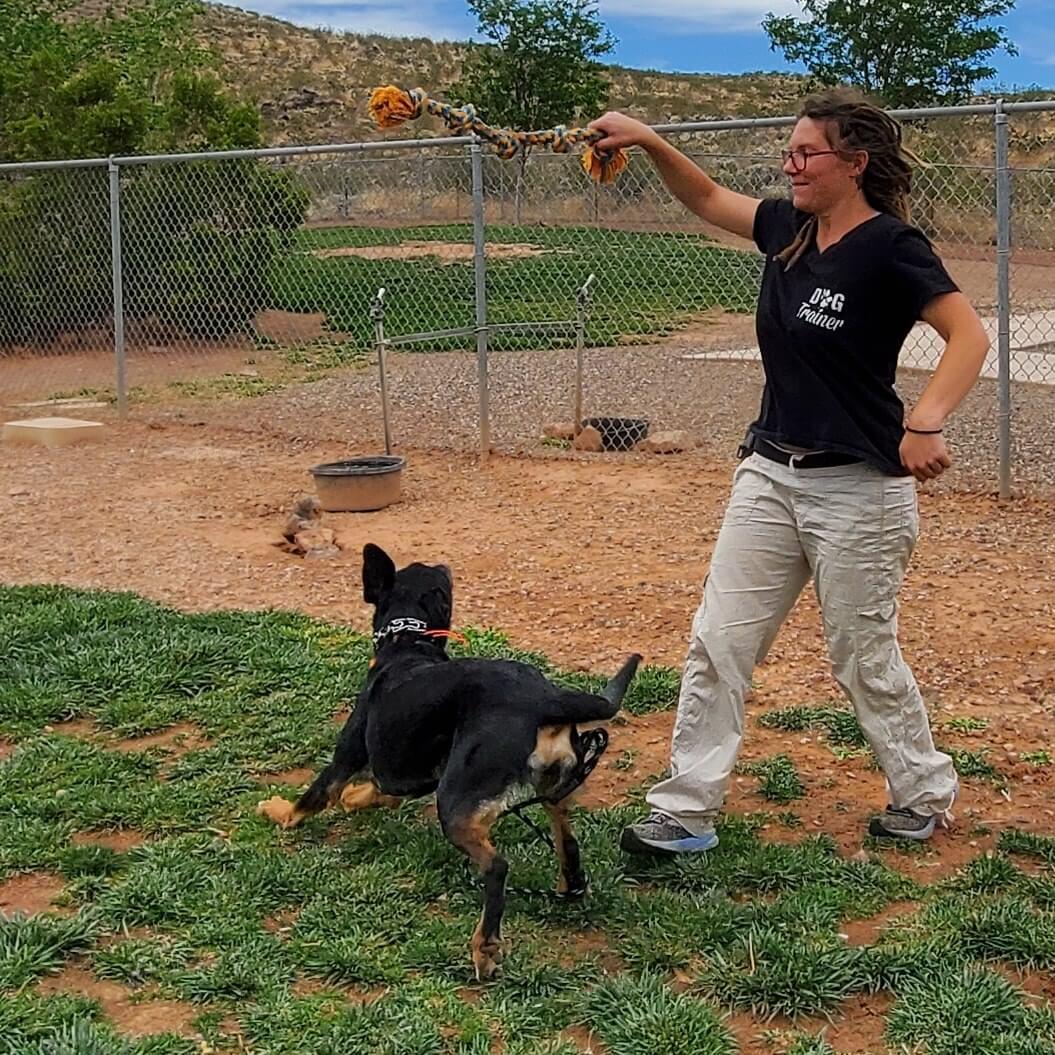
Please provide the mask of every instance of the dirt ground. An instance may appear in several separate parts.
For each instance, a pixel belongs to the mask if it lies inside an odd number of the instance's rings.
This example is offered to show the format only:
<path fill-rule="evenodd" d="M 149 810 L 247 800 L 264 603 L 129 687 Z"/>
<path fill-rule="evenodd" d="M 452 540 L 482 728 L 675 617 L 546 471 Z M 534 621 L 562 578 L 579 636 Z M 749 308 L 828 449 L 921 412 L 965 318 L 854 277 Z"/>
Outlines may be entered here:
<path fill-rule="evenodd" d="M 318 249 L 311 252 L 313 256 L 323 259 L 353 256 L 368 259 L 419 259 L 432 257 L 445 264 L 472 262 L 475 248 L 471 242 L 457 243 L 439 241 L 405 240 L 395 245 L 348 246 L 330 249 Z M 572 250 L 547 250 L 542 246 L 526 243 L 491 243 L 485 248 L 488 260 L 519 259 L 541 255 L 547 252 L 568 253 Z"/>
<path fill-rule="evenodd" d="M 292 443 L 284 434 L 220 427 L 214 414 L 209 421 L 116 425 L 101 444 L 60 451 L 0 445 L 0 503 L 7 540 L 0 552 L 0 583 L 56 582 L 97 589 L 132 590 L 181 610 L 287 607 L 368 630 L 368 608 L 360 598 L 360 549 L 367 540 L 382 544 L 400 562 L 445 560 L 455 570 L 456 625 L 496 626 L 521 647 L 539 650 L 569 668 L 611 673 L 631 650 L 653 663 L 680 666 L 689 625 L 727 498 L 732 465 L 697 453 L 644 459 L 616 454 L 539 459 L 493 456 L 485 466 L 472 454 L 409 449 L 401 502 L 375 513 L 325 515 L 344 548 L 333 560 L 303 560 L 273 547 L 289 506 L 310 482 L 306 467 L 347 455 L 346 442 Z M 945 877 L 993 845 L 1003 825 L 1055 834 L 1055 765 L 1037 765 L 1022 755 L 1051 749 L 1055 704 L 1055 551 L 1050 536 L 1055 500 L 1033 496 L 1002 504 L 987 494 L 921 490 L 922 537 L 902 595 L 901 635 L 943 744 L 981 752 L 1009 779 L 1005 787 L 965 780 L 956 826 L 921 853 L 887 855 L 891 863 L 926 883 Z M 731 812 L 794 810 L 803 824 L 791 830 L 775 819 L 764 828 L 765 837 L 785 841 L 829 831 L 847 856 L 861 853 L 867 818 L 885 802 L 882 780 L 862 756 L 838 760 L 816 733 L 783 733 L 749 722 L 743 761 L 788 752 L 807 787 L 807 798 L 777 808 L 757 794 L 755 777 L 735 776 L 727 804 Z M 758 673 L 749 713 L 787 705 L 821 703 L 839 694 L 826 666 L 815 600 L 806 593 Z M 611 746 L 580 798 L 585 807 L 613 804 L 666 768 L 674 713 L 665 711 L 613 724 Z M 187 1034 L 194 1010 L 176 1001 L 134 1001 L 126 987 L 96 980 L 76 961 L 41 991 L 77 990 L 97 997 L 121 1030 L 136 1036 L 168 1029 Z M 861 996 L 845 1002 L 835 1022 L 798 1020 L 795 1029 L 821 1028 L 838 1051 L 881 1050 L 888 996 Z M 0 909 L 57 912 L 61 881 L 37 874 L 0 885 Z M 761 1031 L 793 1026 L 740 1014 L 726 1019 L 745 1053 L 770 1051 Z M 848 942 L 869 944 L 897 905 L 846 927 Z M 1055 997 L 1049 977 L 1027 971 L 1013 979 L 1043 1001 Z M 985 719 L 988 728 L 971 734 L 944 727 L 955 718 Z M 165 742 L 196 742 L 193 727 L 157 734 Z M 272 778 L 300 786 L 311 776 L 297 769 Z M 73 735 L 95 735 L 88 722 L 63 729 Z"/>
<path fill-rule="evenodd" d="M 484 466 L 470 454 L 409 450 L 402 501 L 380 512 L 325 515 L 345 549 L 333 560 L 303 560 L 274 548 L 286 509 L 311 481 L 305 467 L 345 456 L 342 446 L 292 449 L 285 439 L 172 422 L 166 425 L 113 427 L 104 443 L 62 451 L 0 446 L 0 500 L 7 538 L 0 556 L 0 582 L 54 582 L 99 589 L 131 590 L 183 610 L 280 607 L 298 610 L 367 630 L 367 609 L 360 594 L 360 549 L 367 540 L 379 543 L 399 561 L 448 561 L 457 581 L 455 625 L 498 626 L 520 647 L 540 650 L 569 668 L 609 673 L 635 649 L 651 663 L 681 666 L 686 638 L 727 496 L 732 466 L 692 454 L 639 459 L 615 455 L 539 460 L 495 456 Z M 932 852 L 899 858 L 902 867 L 929 880 L 949 873 L 993 844 L 1002 825 L 1055 833 L 1055 767 L 1022 759 L 1022 753 L 1050 751 L 1055 701 L 1055 555 L 1050 536 L 1055 500 L 1033 496 L 1002 504 L 989 495 L 921 491 L 922 537 L 902 595 L 901 638 L 931 710 L 939 743 L 987 753 L 988 760 L 1010 779 L 1005 790 L 977 780 L 966 781 L 956 831 L 935 841 Z M 749 724 L 744 761 L 788 751 L 808 788 L 801 830 L 772 825 L 772 838 L 799 838 L 803 832 L 829 831 L 847 855 L 860 851 L 868 815 L 884 804 L 883 780 L 861 757 L 838 760 L 815 733 L 785 734 Z M 806 593 L 758 673 L 750 712 L 794 704 L 821 703 L 840 694 L 826 666 L 815 600 Z M 610 751 L 590 781 L 584 804 L 613 803 L 666 768 L 673 713 L 658 713 L 615 726 Z M 733 812 L 766 809 L 752 776 L 735 777 L 728 805 Z M 943 722 L 964 717 L 986 719 L 987 729 L 971 734 L 944 729 Z"/>

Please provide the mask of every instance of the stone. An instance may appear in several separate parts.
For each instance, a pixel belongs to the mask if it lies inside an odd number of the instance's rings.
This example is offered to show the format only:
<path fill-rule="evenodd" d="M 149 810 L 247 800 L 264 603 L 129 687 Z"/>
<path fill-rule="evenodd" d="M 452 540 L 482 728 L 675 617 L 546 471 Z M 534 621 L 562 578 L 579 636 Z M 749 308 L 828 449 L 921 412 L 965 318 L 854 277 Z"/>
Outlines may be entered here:
<path fill-rule="evenodd" d="M 62 448 L 101 439 L 106 426 L 100 422 L 60 417 L 45 417 L 4 422 L 1 439 L 3 443 L 42 446 L 49 448 Z"/>
<path fill-rule="evenodd" d="M 316 526 L 306 526 L 290 538 L 273 544 L 289 553 L 309 559 L 318 559 L 338 556 L 342 548 L 333 529 Z"/>
<path fill-rule="evenodd" d="M 570 441 L 574 439 L 575 433 L 574 423 L 570 422 L 552 422 L 544 425 L 542 432 L 544 438 Z"/>
<path fill-rule="evenodd" d="M 653 433 L 645 437 L 634 445 L 635 450 L 649 453 L 664 454 L 675 453 L 694 449 L 697 445 L 696 441 L 692 435 L 684 430 L 667 430 Z"/>
<path fill-rule="evenodd" d="M 572 447 L 580 451 L 601 452 L 603 448 L 601 433 L 595 428 L 591 426 L 585 426 L 572 441 Z"/>

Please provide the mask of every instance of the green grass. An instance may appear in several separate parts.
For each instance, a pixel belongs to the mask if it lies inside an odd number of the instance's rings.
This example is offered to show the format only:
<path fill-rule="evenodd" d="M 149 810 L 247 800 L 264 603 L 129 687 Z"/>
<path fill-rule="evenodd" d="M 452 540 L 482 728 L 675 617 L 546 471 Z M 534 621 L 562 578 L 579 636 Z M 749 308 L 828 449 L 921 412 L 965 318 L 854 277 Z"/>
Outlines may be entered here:
<path fill-rule="evenodd" d="M 1041 750 L 1022 752 L 1020 756 L 1022 761 L 1039 768 L 1050 766 L 1052 763 L 1052 757 L 1049 751 L 1041 749 Z"/>
<path fill-rule="evenodd" d="M 821 705 L 795 705 L 769 710 L 760 715 L 758 722 L 762 727 L 791 732 L 814 730 L 822 731 L 826 742 L 835 751 L 839 748 L 867 750 L 867 741 L 853 712 L 845 706 L 838 703 L 828 703 Z"/>
<path fill-rule="evenodd" d="M 952 757 L 955 768 L 961 777 L 979 779 L 1001 785 L 1006 784 L 1006 777 L 986 758 L 988 750 L 984 748 L 978 751 L 967 750 L 941 745 L 940 749 L 945 751 Z"/>
<path fill-rule="evenodd" d="M 752 311 L 762 261 L 754 255 L 720 247 L 697 234 L 624 232 L 585 227 L 492 226 L 488 226 L 488 244 L 529 243 L 544 250 L 536 256 L 488 261 L 488 317 L 494 323 L 574 319 L 576 290 L 592 271 L 596 274 L 587 333 L 588 343 L 603 346 L 629 340 L 639 342 L 671 331 L 672 325 L 716 305 L 734 311 Z M 395 335 L 471 326 L 475 315 L 472 262 L 441 263 L 437 258 L 371 259 L 353 255 L 325 258 L 312 255 L 317 250 L 396 244 L 405 240 L 472 243 L 472 227 L 463 224 L 412 228 L 339 227 L 301 231 L 294 253 L 279 263 L 271 274 L 272 306 L 290 311 L 326 313 L 328 329 L 349 335 L 357 347 L 368 348 L 375 337 L 368 307 L 380 286 L 386 289 L 385 333 Z M 568 342 L 566 338 L 495 335 L 495 347 L 548 347 Z M 430 345 L 430 347 L 468 347 L 464 340 Z M 641 275 L 663 275 L 662 283 L 641 282 Z"/>
<path fill-rule="evenodd" d="M 957 717 L 947 720 L 942 723 L 943 728 L 950 731 L 965 733 L 979 732 L 987 729 L 989 725 L 989 719 L 966 716 L 964 717 Z"/>
<path fill-rule="evenodd" d="M 253 813 L 260 798 L 293 789 L 266 783 L 266 774 L 326 761 L 338 731 L 332 716 L 354 699 L 369 657 L 369 640 L 352 629 L 281 611 L 180 614 L 128 595 L 27 586 L 0 589 L 0 733 L 16 745 L 0 766 L 0 878 L 44 870 L 60 878 L 69 915 L 0 918 L 0 1055 L 192 1055 L 202 1044 L 173 1035 L 123 1038 L 95 1001 L 74 994 L 44 996 L 37 983 L 72 962 L 142 998 L 178 999 L 192 1007 L 200 1036 L 214 1051 L 282 1055 L 485 1055 L 500 1046 L 511 1055 L 573 1055 L 586 1029 L 613 1055 L 732 1055 L 738 1048 L 722 1016 L 748 1010 L 762 1023 L 776 1015 L 839 1015 L 841 1001 L 856 993 L 889 992 L 888 1041 L 925 1055 L 1055 1054 L 1055 1015 L 1035 1008 L 997 969 L 1055 970 L 1055 839 L 1013 831 L 942 884 L 921 886 L 882 859 L 845 859 L 829 836 L 794 833 L 795 843 L 765 842 L 772 815 L 725 818 L 717 851 L 690 860 L 631 859 L 617 849 L 620 828 L 639 814 L 637 805 L 575 812 L 574 823 L 592 879 L 592 894 L 580 904 L 559 904 L 550 894 L 557 869 L 551 851 L 513 816 L 499 822 L 495 838 L 512 864 L 505 933 L 511 944 L 502 977 L 484 986 L 473 982 L 466 948 L 480 909 L 480 887 L 420 801 L 374 813 L 326 815 L 283 834 Z M 602 677 L 562 672 L 540 654 L 518 650 L 497 630 L 468 629 L 469 653 L 518 657 L 571 684 L 596 685 Z M 674 706 L 677 673 L 648 666 L 635 683 L 628 708 L 639 713 Z M 894 901 L 905 907 L 871 947 L 849 947 L 839 935 L 846 921 L 871 917 Z M 71 843 L 72 833 L 124 829 L 142 833 L 147 841 L 125 852 Z M 181 722 L 194 728 L 195 736 L 140 750 L 115 750 L 116 739 L 166 730 Z M 815 1029 L 787 1041 L 797 1055 L 829 1052 Z M 792 769 L 773 765 L 774 788 L 789 786 Z M 92 723 L 73 737 L 60 724 L 73 718 Z M 818 719 L 784 713 L 785 723 Z"/>
<path fill-rule="evenodd" d="M 773 757 L 756 762 L 741 765 L 743 772 L 756 776 L 759 781 L 759 792 L 764 798 L 779 804 L 786 804 L 806 796 L 806 789 L 791 758 L 782 753 Z"/>

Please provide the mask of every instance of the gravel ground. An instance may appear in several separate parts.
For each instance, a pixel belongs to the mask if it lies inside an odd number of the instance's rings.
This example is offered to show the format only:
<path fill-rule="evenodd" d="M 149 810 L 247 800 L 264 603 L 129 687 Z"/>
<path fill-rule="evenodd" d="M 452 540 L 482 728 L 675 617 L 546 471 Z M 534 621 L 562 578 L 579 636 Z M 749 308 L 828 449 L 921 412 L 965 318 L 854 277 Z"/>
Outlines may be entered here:
<path fill-rule="evenodd" d="M 653 431 L 673 428 L 689 430 L 698 440 L 702 454 L 712 460 L 730 458 L 757 410 L 763 381 L 759 363 L 686 359 L 685 353 L 708 348 L 707 340 L 693 339 L 693 343 L 590 349 L 584 353 L 583 414 L 647 416 Z M 259 398 L 139 407 L 135 415 L 142 420 L 188 419 L 286 438 L 304 447 L 321 441 L 347 443 L 349 455 L 380 449 L 383 439 L 378 378 L 373 367 L 346 371 Z M 476 358 L 471 353 L 391 354 L 389 376 L 392 436 L 395 448 L 478 450 L 480 440 Z M 490 368 L 491 440 L 495 450 L 539 456 L 594 457 L 562 452 L 539 442 L 544 423 L 571 419 L 574 388 L 573 351 L 492 352 Z M 998 391 L 996 381 L 981 379 L 947 426 L 947 438 L 956 463 L 940 487 L 969 491 L 996 491 L 998 476 Z M 1055 490 L 1055 386 L 1018 384 L 1012 388 L 1013 478 L 1016 491 L 1033 493 Z M 900 373 L 899 388 L 906 401 L 915 400 L 929 376 L 911 369 Z M 729 341 L 726 331 L 714 339 Z"/>

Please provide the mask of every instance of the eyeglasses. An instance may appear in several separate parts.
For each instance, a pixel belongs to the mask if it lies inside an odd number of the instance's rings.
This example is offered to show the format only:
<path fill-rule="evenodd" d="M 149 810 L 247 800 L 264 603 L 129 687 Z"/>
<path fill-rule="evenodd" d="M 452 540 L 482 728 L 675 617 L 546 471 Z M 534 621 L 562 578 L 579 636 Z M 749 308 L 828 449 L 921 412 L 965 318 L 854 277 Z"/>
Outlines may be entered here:
<path fill-rule="evenodd" d="M 782 150 L 780 154 L 783 166 L 790 162 L 793 172 L 801 172 L 805 170 L 809 160 L 818 156 L 839 154 L 837 150 L 808 151 L 801 149 L 794 150 Z"/>

